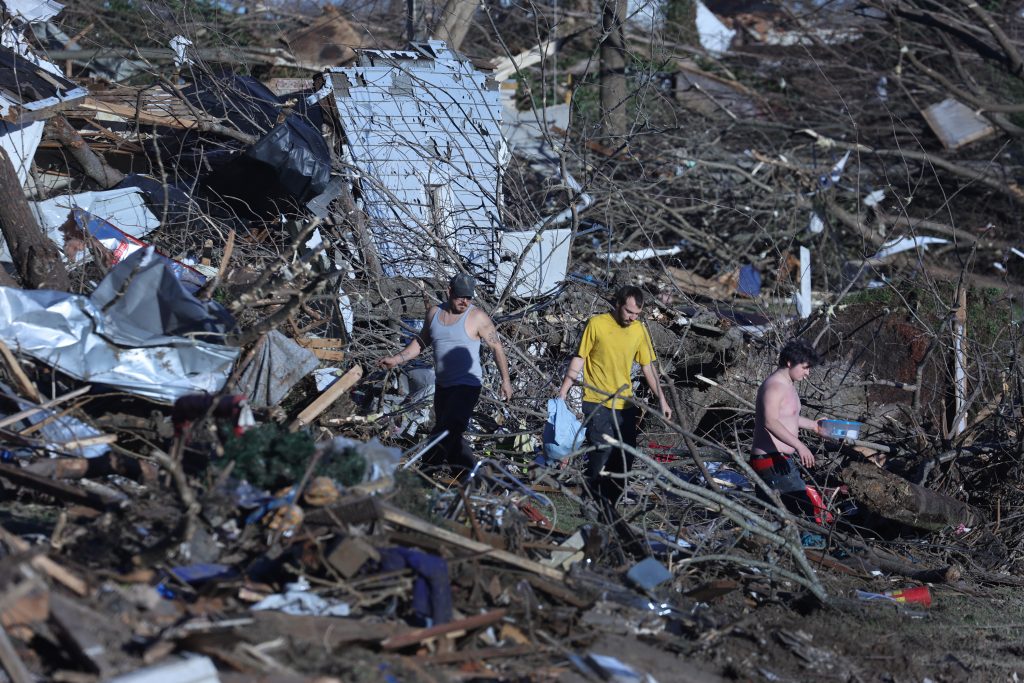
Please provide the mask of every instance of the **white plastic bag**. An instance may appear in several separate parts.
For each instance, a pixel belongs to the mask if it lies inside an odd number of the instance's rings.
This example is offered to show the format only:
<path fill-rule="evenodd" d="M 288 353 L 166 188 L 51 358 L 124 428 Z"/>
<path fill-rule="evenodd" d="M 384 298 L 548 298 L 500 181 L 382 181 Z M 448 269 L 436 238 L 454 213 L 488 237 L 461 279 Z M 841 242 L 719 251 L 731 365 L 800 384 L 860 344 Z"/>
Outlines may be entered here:
<path fill-rule="evenodd" d="M 561 398 L 554 398 L 547 401 L 548 416 L 543 435 L 543 446 L 545 458 L 551 461 L 559 461 L 565 458 L 571 453 L 580 449 L 584 444 L 586 433 L 580 422 Z"/>

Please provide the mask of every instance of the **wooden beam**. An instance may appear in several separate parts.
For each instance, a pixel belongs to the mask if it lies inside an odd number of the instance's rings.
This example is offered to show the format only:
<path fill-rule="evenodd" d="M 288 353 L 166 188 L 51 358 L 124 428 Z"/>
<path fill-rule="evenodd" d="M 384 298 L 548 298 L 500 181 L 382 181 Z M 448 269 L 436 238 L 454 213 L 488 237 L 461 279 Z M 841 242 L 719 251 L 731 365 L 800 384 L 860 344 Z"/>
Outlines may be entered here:
<path fill-rule="evenodd" d="M 403 634 L 389 637 L 381 643 L 381 649 L 388 650 L 398 649 L 456 632 L 480 628 L 498 622 L 506 616 L 508 610 L 498 609 L 486 613 L 475 615 L 441 625 L 419 629 Z"/>
<path fill-rule="evenodd" d="M 404 511 L 385 503 L 380 505 L 380 515 L 383 520 L 429 535 L 476 554 L 527 570 L 535 574 L 559 581 L 564 580 L 564 572 L 544 565 L 507 551 L 496 549 L 485 543 L 478 542 L 440 528 Z"/>
<path fill-rule="evenodd" d="M 0 463 L 0 476 L 14 483 L 52 496 L 63 502 L 81 505 L 102 511 L 111 507 L 112 502 L 98 495 L 84 491 L 76 487 L 31 472 L 26 469 L 6 464 Z"/>
<path fill-rule="evenodd" d="M 85 581 L 75 575 L 45 555 L 35 555 L 30 562 L 34 568 L 44 573 L 76 594 L 83 597 L 89 594 L 88 586 Z M 15 552 L 20 553 L 30 552 L 31 547 L 27 542 L 0 526 L 0 540 Z"/>
<path fill-rule="evenodd" d="M 309 424 L 325 411 L 339 398 L 361 379 L 363 372 L 361 366 L 356 365 L 329 387 L 291 422 L 289 426 L 289 431 L 295 431 Z"/>

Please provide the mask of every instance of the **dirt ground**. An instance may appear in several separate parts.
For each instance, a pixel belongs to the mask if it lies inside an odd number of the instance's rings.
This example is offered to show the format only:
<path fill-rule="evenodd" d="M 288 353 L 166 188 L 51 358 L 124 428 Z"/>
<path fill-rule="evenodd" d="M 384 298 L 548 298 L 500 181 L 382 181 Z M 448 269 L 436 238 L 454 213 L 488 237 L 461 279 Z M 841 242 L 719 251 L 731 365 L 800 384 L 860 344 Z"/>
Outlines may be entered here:
<path fill-rule="evenodd" d="M 1018 681 L 1024 674 L 1024 617 L 1024 596 L 1018 588 L 972 588 L 970 593 L 949 587 L 931 587 L 933 603 L 929 609 L 899 606 L 892 603 L 858 601 L 855 590 L 893 590 L 905 584 L 865 586 L 861 579 L 829 576 L 826 570 L 823 577 L 834 603 L 827 607 L 801 610 L 786 601 L 769 599 L 752 608 L 757 599 L 750 594 L 732 593 L 709 607 L 711 619 L 718 625 L 695 640 L 684 638 L 652 645 L 634 637 L 604 635 L 588 647 L 588 651 L 611 654 L 662 683 L 677 681 L 699 682 L 719 680 L 756 681 L 877 681 L 887 683 L 954 683 L 982 681 Z M 665 651 L 666 644 L 680 652 L 674 656 Z"/>

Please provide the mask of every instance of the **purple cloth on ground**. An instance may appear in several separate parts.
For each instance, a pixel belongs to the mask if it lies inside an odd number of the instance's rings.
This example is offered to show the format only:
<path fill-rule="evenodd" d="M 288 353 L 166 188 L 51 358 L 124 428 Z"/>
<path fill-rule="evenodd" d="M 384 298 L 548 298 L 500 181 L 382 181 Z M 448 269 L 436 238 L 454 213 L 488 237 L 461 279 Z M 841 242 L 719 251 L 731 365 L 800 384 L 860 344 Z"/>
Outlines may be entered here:
<path fill-rule="evenodd" d="M 434 625 L 447 623 L 453 620 L 453 603 L 447 563 L 444 559 L 424 552 L 402 547 L 380 549 L 382 571 L 395 571 L 410 567 L 417 575 L 413 588 L 413 609 L 417 616 Z"/>

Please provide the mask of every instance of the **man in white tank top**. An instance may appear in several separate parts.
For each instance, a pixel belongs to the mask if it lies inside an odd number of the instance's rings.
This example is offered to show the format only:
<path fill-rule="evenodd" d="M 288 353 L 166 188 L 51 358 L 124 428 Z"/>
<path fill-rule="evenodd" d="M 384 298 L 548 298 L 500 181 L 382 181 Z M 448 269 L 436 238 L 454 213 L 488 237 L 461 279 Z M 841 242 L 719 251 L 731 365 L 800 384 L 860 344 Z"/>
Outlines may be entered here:
<path fill-rule="evenodd" d="M 469 469 L 476 465 L 472 450 L 463 437 L 480 394 L 482 382 L 479 348 L 481 341 L 492 350 L 501 378 L 501 397 L 508 401 L 513 395 L 505 352 L 493 322 L 487 314 L 471 304 L 475 294 L 475 280 L 468 275 L 458 274 L 450 282 L 447 302 L 429 309 L 422 330 L 400 353 L 380 359 L 379 366 L 388 369 L 401 365 L 417 357 L 428 344 L 433 347 L 436 374 L 434 403 L 435 423 L 431 433 L 436 435 L 447 429 L 449 434 L 423 458 L 425 462 Z"/>

